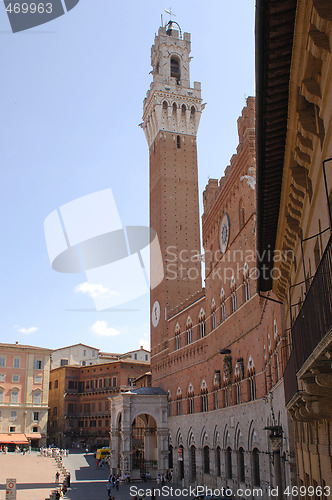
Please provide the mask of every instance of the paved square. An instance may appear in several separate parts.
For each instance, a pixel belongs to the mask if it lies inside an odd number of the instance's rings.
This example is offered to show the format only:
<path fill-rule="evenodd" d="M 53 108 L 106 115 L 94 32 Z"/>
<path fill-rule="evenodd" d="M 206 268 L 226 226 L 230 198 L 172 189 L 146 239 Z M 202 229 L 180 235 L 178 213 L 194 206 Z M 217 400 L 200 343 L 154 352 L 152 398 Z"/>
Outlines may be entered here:
<path fill-rule="evenodd" d="M 57 469 L 55 460 L 47 457 L 43 457 L 36 453 L 23 455 L 20 453 L 0 453 L 0 483 L 1 499 L 5 498 L 6 478 L 16 478 L 17 482 L 17 500 L 45 500 L 55 488 L 55 476 Z"/>

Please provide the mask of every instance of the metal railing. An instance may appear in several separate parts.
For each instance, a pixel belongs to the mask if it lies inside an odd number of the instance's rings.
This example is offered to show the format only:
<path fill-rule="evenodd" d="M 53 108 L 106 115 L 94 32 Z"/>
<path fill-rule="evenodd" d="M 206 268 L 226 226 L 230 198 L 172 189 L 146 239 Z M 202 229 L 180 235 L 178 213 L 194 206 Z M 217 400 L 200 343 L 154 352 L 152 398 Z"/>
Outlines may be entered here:
<path fill-rule="evenodd" d="M 286 405 L 298 390 L 297 383 L 296 374 L 321 341 L 332 327 L 332 236 L 331 236 L 325 250 L 322 258 L 307 293 L 300 311 L 292 327 L 292 341 L 293 349 L 284 373 L 285 391 Z"/>

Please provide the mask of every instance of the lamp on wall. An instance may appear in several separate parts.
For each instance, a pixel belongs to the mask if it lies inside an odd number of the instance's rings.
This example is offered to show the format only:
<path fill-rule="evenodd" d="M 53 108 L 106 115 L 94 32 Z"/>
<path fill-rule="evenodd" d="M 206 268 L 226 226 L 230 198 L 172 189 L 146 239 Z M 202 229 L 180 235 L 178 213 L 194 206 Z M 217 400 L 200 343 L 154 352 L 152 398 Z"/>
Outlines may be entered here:
<path fill-rule="evenodd" d="M 270 431 L 269 437 L 271 445 L 273 452 L 273 460 L 275 476 L 276 484 L 278 488 L 278 494 L 277 498 L 282 500 L 283 496 L 282 492 L 283 490 L 282 486 L 281 465 L 281 459 L 280 450 L 282 446 L 283 440 L 283 430 L 281 425 L 271 425 L 273 426 L 268 426 L 263 429 Z"/>
<path fill-rule="evenodd" d="M 226 348 L 225 348 L 221 350 L 220 349 L 220 354 L 223 355 L 227 355 L 231 353 L 231 350 Z"/>

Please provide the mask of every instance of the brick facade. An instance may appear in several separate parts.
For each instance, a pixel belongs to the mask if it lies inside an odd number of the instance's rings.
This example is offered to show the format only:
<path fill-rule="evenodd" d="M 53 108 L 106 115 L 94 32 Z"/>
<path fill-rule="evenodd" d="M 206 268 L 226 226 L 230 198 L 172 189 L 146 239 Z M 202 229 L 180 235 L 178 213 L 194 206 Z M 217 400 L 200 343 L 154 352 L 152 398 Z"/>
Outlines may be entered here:
<path fill-rule="evenodd" d="M 180 68 L 189 71 L 187 33 L 179 42 L 179 33 L 173 30 L 164 33 L 161 27 L 152 50 L 153 82 L 144 103 L 144 127 L 148 128 L 153 106 L 155 110 L 153 125 L 157 133 L 146 133 L 150 150 L 150 218 L 152 228 L 156 230 L 164 257 L 165 278 L 159 286 L 151 291 L 151 309 L 157 300 L 160 305 L 160 319 L 151 323 L 151 357 L 152 385 L 160 387 L 169 394 L 168 414 L 170 455 L 169 466 L 173 468 L 175 480 L 214 486 L 261 486 L 264 498 L 268 498 L 268 488 L 274 481 L 268 457 L 272 452 L 265 425 L 281 425 L 285 438 L 281 452 L 284 457 L 282 476 L 285 485 L 291 482 L 291 451 L 288 433 L 288 419 L 285 408 L 282 376 L 285 364 L 285 346 L 284 325 L 281 306 L 260 297 L 256 292 L 256 242 L 255 139 L 255 99 L 250 97 L 238 121 L 239 145 L 220 181 L 211 178 L 204 192 L 203 241 L 205 260 L 205 289 L 201 284 L 197 255 L 199 246 L 196 138 L 198 124 L 184 136 L 180 119 L 185 95 L 192 95 L 196 91 L 196 100 L 200 99 L 200 83 L 191 88 L 187 80 L 172 81 L 172 59 L 178 57 Z M 159 75 L 155 62 L 159 50 L 161 60 L 165 59 L 165 45 L 170 60 L 163 65 L 165 74 Z M 171 249 L 176 279 L 169 272 Z M 168 90 L 168 99 L 164 106 L 163 88 Z M 167 124 L 161 119 L 164 109 L 168 118 Z M 204 110 L 200 100 L 196 110 Z"/>

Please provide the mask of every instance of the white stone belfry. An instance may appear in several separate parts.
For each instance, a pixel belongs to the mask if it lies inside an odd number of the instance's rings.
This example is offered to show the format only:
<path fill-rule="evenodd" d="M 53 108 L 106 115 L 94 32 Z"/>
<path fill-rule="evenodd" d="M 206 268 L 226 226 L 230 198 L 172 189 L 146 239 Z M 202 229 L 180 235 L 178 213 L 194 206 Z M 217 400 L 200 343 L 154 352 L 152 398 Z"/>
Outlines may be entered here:
<path fill-rule="evenodd" d="M 149 149 L 159 131 L 165 131 L 196 136 L 201 115 L 204 105 L 201 98 L 201 86 L 200 82 L 194 82 L 194 87 L 190 88 L 190 75 L 189 71 L 191 43 L 189 33 L 184 33 L 182 38 L 179 31 L 172 29 L 172 24 L 170 29 L 160 27 L 151 50 L 151 60 L 153 79 L 143 105 L 143 121 L 141 125 L 145 133 Z"/>

